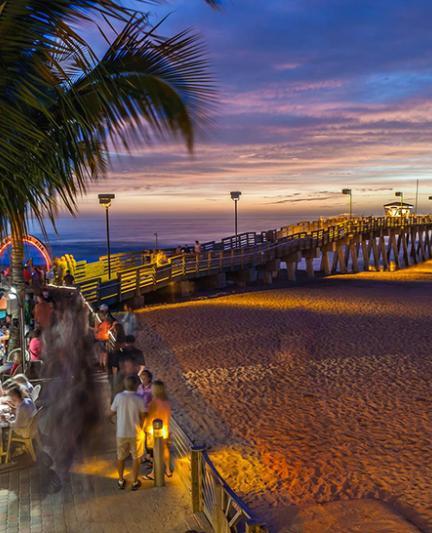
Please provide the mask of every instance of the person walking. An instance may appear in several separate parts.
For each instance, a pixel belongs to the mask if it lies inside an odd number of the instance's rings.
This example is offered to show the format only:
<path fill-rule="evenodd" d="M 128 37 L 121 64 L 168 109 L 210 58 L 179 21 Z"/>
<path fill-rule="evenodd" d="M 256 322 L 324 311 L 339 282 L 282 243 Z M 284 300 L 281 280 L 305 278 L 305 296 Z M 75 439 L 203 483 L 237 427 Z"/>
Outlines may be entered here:
<path fill-rule="evenodd" d="M 123 327 L 125 335 L 129 336 L 130 335 L 135 336 L 137 329 L 137 318 L 130 305 L 125 303 L 124 310 L 124 314 L 121 319 L 121 323 Z"/>
<path fill-rule="evenodd" d="M 194 246 L 194 252 L 198 257 L 201 253 L 202 249 L 200 242 L 197 240 L 196 239 Z"/>
<path fill-rule="evenodd" d="M 115 396 L 114 400 L 111 406 L 111 419 L 117 416 L 116 427 L 117 451 L 118 489 L 125 489 L 126 485 L 124 474 L 125 461 L 130 453 L 133 461 L 132 474 L 133 479 L 131 490 L 135 491 L 139 489 L 141 485 L 139 478 L 138 480 L 141 458 L 144 453 L 144 439 L 143 426 L 146 413 L 146 409 L 143 398 L 137 394 L 137 389 L 140 383 L 139 378 L 135 375 L 125 377 L 125 390 Z"/>

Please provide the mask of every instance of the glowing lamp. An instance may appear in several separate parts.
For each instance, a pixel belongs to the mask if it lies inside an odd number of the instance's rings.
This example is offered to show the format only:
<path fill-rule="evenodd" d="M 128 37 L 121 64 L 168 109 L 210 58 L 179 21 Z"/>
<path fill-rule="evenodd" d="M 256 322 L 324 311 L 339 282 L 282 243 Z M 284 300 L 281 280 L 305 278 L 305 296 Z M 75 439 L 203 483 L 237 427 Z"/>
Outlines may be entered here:
<path fill-rule="evenodd" d="M 109 208 L 111 205 L 112 200 L 115 198 L 115 194 L 105 193 L 104 194 L 100 194 L 98 195 L 99 203 L 102 206 L 106 208 Z"/>
<path fill-rule="evenodd" d="M 153 434 L 154 438 L 163 438 L 163 421 L 160 419 L 156 419 L 154 420 L 153 421 Z"/>

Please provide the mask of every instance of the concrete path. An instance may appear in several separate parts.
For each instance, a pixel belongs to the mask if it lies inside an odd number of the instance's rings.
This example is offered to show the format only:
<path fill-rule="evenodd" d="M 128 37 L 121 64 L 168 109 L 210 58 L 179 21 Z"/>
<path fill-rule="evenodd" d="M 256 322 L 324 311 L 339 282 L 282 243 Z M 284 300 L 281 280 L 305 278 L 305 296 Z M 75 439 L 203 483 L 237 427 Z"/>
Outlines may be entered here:
<path fill-rule="evenodd" d="M 39 465 L 12 470 L 5 472 L 0 469 L 0 533 L 118 533 L 138 532 L 153 533 L 184 533 L 191 529 L 197 529 L 191 510 L 191 498 L 176 475 L 167 481 L 167 487 L 154 489 L 152 481 L 144 481 L 141 489 L 136 492 L 118 490 L 116 485 L 114 433 L 114 426 L 105 422 L 101 432 L 103 438 L 96 455 L 76 463 L 60 491 L 55 494 L 46 494 L 46 469 Z"/>

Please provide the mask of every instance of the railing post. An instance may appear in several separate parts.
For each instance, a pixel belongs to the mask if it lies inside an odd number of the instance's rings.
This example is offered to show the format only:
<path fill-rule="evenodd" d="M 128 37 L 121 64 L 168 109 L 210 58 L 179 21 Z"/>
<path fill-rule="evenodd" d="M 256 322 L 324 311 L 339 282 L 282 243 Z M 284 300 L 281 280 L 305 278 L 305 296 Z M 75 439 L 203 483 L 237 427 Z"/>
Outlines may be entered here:
<path fill-rule="evenodd" d="M 98 306 L 100 305 L 101 301 L 101 278 L 98 278 L 97 282 L 96 293 L 96 301 Z"/>
<path fill-rule="evenodd" d="M 192 509 L 194 513 L 198 513 L 203 511 L 203 454 L 204 448 L 199 446 L 193 446 L 191 450 L 191 479 L 192 485 L 191 489 L 192 495 Z"/>
<path fill-rule="evenodd" d="M 118 283 L 117 290 L 117 298 L 119 304 L 121 301 L 121 273 L 117 273 L 117 285 Z"/>
<path fill-rule="evenodd" d="M 227 520 L 225 514 L 225 496 L 223 487 L 220 483 L 216 482 L 214 487 L 215 493 L 215 508 L 213 511 L 214 521 L 214 525 L 215 533 L 226 533 L 227 529 Z"/>
<path fill-rule="evenodd" d="M 163 425 L 163 421 L 159 419 L 155 419 L 153 422 L 153 442 L 154 440 L 153 449 L 154 471 L 154 487 L 161 487 L 165 485 L 165 469 L 164 458 Z"/>
<path fill-rule="evenodd" d="M 139 267 L 136 271 L 136 278 L 135 285 L 136 285 L 135 289 L 135 293 L 137 297 L 141 296 L 140 279 L 140 270 Z"/>

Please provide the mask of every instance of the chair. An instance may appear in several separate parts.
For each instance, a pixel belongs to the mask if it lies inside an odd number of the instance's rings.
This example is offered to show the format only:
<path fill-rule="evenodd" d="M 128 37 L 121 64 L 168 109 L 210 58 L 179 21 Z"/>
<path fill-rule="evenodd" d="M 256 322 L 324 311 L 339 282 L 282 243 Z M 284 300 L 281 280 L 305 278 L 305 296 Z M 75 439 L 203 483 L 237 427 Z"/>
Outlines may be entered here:
<path fill-rule="evenodd" d="M 31 393 L 31 398 L 34 404 L 38 400 L 40 393 L 41 389 L 41 385 L 40 384 L 36 384 L 38 385 L 35 385 Z"/>
<path fill-rule="evenodd" d="M 17 434 L 14 430 L 12 425 L 10 428 L 8 438 L 6 457 L 6 463 L 10 462 L 11 448 L 13 443 L 22 444 L 24 445 L 26 451 L 31 457 L 34 463 L 36 460 L 36 455 L 33 443 L 33 439 L 37 438 L 38 428 L 38 424 L 43 407 L 40 407 L 33 415 L 31 419 L 27 428 L 20 429 L 21 434 Z"/>

